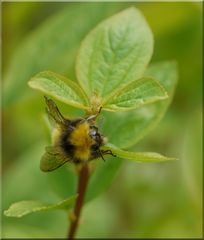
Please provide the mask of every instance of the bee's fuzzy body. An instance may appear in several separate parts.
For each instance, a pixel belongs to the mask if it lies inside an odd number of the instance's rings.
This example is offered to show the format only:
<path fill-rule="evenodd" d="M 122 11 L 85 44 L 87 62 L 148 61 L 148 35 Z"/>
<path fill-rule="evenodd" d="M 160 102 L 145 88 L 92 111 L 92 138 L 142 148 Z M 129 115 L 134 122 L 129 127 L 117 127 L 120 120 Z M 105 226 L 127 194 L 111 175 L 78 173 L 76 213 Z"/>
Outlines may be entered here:
<path fill-rule="evenodd" d="M 53 101 L 46 98 L 47 108 L 48 115 L 56 122 L 55 127 L 53 131 L 52 137 L 53 147 L 62 155 L 71 161 L 75 163 L 80 163 L 89 161 L 102 156 L 102 152 L 99 148 L 105 144 L 106 140 L 98 131 L 98 129 L 95 125 L 95 115 L 84 117 L 86 118 L 80 118 L 72 120 L 64 118 L 59 111 L 57 107 Z"/>
<path fill-rule="evenodd" d="M 90 132 L 90 126 L 89 124 L 86 120 L 82 123 L 78 122 L 77 125 L 75 120 L 72 124 L 72 121 L 67 129 L 58 127 L 54 130 L 53 135 L 53 142 L 54 146 L 56 146 L 60 147 L 63 153 L 65 154 L 76 163 L 78 163 L 88 161 L 100 156 L 100 154 L 96 154 L 95 150 L 91 147 L 98 144 L 98 148 L 99 147 L 104 144 L 104 141 L 102 137 L 101 138 L 99 143 L 91 137 Z"/>

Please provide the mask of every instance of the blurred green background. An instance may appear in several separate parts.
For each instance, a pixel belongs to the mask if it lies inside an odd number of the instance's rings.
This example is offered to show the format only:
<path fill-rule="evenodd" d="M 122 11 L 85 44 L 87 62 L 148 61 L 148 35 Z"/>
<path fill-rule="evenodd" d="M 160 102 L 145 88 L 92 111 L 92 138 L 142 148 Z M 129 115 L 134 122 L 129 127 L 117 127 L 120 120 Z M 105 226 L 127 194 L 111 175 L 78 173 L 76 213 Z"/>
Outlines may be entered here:
<path fill-rule="evenodd" d="M 137 146 L 138 150 L 161 152 L 166 155 L 179 157 L 179 161 L 175 162 L 158 164 L 137 164 L 125 161 L 108 190 L 85 206 L 78 234 L 79 237 L 120 237 L 159 238 L 163 237 L 178 238 L 202 237 L 202 87 L 202 3 L 179 3 L 149 3 L 36 3 L 4 3 L 2 5 L 2 20 L 3 42 L 2 61 L 3 85 L 6 89 L 3 93 L 3 136 L 2 140 L 3 166 L 3 180 L 2 203 L 3 209 L 7 209 L 12 202 L 28 199 L 38 199 L 46 201 L 60 200 L 52 188 L 61 186 L 50 186 L 49 180 L 39 169 L 39 160 L 48 137 L 48 133 L 45 128 L 42 117 L 44 110 L 44 105 L 41 95 L 29 89 L 24 81 L 11 75 L 20 74 L 33 76 L 26 67 L 27 61 L 26 57 L 32 52 L 35 56 L 35 49 L 30 50 L 27 42 L 35 36 L 42 28 L 46 37 L 46 29 L 49 29 L 49 21 L 62 11 L 67 11 L 69 20 L 64 23 L 70 33 L 70 40 L 67 46 L 68 50 L 64 56 L 59 56 L 57 52 L 49 57 L 53 60 L 50 70 L 66 74 L 75 80 L 74 67 L 75 56 L 81 40 L 101 20 L 121 10 L 133 5 L 140 9 L 146 18 L 154 34 L 155 42 L 155 48 L 152 62 L 175 59 L 178 63 L 179 73 L 179 81 L 174 99 L 168 111 L 163 120 L 151 134 L 144 138 Z M 65 237 L 67 229 L 67 216 L 62 212 L 55 211 L 30 215 L 18 220 L 2 216 L 3 237 Z M 39 54 L 33 61 L 39 73 L 38 58 L 43 62 L 44 56 Z M 82 114 L 72 108 L 65 109 L 72 116 Z M 51 40 L 57 44 L 63 35 Z M 22 58 L 18 66 L 19 50 Z M 45 41 L 41 48 L 47 46 Z M 59 42 L 64 46 L 66 42 Z"/>

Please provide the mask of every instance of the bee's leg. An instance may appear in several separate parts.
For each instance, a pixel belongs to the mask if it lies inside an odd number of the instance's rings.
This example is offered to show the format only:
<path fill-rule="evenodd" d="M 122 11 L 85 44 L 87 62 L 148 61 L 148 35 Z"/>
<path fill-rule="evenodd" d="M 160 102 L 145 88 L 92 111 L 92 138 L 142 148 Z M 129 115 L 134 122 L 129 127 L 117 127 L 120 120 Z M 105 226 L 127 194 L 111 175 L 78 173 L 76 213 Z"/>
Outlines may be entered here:
<path fill-rule="evenodd" d="M 104 162 L 105 162 L 105 160 L 103 156 L 103 152 L 99 149 L 99 153 Z"/>
<path fill-rule="evenodd" d="M 116 155 L 111 152 L 113 151 L 109 150 L 102 150 L 98 149 L 94 154 L 88 161 L 91 161 L 97 158 L 101 157 L 105 163 L 105 160 L 104 155 L 110 155 L 116 157 Z"/>
<path fill-rule="evenodd" d="M 110 149 L 108 150 L 101 150 L 102 155 L 111 155 L 115 157 L 117 156 L 114 154 L 113 153 Z"/>

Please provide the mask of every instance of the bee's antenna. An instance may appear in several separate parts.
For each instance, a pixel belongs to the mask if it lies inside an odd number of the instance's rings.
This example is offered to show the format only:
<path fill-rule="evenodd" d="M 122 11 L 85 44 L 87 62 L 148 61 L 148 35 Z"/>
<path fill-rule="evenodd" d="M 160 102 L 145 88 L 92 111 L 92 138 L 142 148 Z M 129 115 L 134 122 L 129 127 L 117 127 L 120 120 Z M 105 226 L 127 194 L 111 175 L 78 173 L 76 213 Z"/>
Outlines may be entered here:
<path fill-rule="evenodd" d="M 102 108 L 102 106 L 101 106 L 97 114 L 98 116 L 101 112 Z"/>

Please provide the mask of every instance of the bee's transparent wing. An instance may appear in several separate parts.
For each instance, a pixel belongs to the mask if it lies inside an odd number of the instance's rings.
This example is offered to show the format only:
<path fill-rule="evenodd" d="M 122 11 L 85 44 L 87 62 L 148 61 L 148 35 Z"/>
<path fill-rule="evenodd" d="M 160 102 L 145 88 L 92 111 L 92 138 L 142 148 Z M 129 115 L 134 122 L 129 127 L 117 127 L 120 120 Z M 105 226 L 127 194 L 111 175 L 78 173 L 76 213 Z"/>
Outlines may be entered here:
<path fill-rule="evenodd" d="M 44 96 L 47 107 L 46 106 L 46 111 L 51 122 L 54 120 L 54 122 L 60 125 L 64 125 L 70 120 L 65 119 L 61 113 L 60 112 L 54 101 L 45 96 Z"/>
<path fill-rule="evenodd" d="M 56 147 L 49 146 L 44 149 L 46 150 L 45 152 L 41 159 L 40 165 L 40 169 L 45 172 L 53 171 L 54 170 L 58 168 L 67 162 L 72 161 L 68 157 L 63 155 L 60 149 L 57 147 Z"/>

